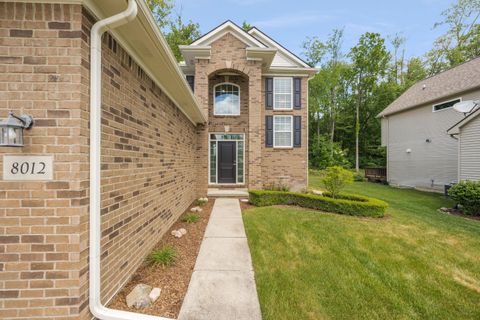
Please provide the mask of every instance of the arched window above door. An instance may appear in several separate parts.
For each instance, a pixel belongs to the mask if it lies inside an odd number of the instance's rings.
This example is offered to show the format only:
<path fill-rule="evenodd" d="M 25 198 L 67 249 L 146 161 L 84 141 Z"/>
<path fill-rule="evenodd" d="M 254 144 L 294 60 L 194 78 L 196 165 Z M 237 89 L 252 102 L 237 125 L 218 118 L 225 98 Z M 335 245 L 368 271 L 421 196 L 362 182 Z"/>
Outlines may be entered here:
<path fill-rule="evenodd" d="M 219 116 L 233 116 L 240 115 L 240 90 L 239 86 L 231 83 L 223 83 L 217 84 L 214 88 L 214 115 Z"/>

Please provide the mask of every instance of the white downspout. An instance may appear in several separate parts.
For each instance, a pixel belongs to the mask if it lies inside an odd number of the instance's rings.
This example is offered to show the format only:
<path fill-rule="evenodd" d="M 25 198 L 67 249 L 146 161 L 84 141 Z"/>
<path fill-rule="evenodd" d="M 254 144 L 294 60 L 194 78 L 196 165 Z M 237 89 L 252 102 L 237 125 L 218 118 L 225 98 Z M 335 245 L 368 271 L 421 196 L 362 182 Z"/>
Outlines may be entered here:
<path fill-rule="evenodd" d="M 101 226 L 100 207 L 101 189 L 100 185 L 101 181 L 101 174 L 100 170 L 101 158 L 101 89 L 102 85 L 101 80 L 101 40 L 102 34 L 106 31 L 127 23 L 135 19 L 138 10 L 136 0 L 128 0 L 128 6 L 124 11 L 95 23 L 91 29 L 90 46 L 90 122 L 90 212 L 89 265 L 89 305 L 91 313 L 98 319 L 107 320 L 167 320 L 167 318 L 159 317 L 136 313 L 110 309 L 101 304 L 101 249 L 100 245 L 101 241 Z"/>

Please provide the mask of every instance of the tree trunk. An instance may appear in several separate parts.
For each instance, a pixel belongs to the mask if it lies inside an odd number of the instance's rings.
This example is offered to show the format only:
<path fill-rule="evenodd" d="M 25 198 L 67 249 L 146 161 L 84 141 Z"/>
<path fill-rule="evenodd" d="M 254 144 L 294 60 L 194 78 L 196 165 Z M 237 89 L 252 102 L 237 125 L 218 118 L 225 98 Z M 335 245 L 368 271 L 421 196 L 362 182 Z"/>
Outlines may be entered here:
<path fill-rule="evenodd" d="M 358 174 L 359 170 L 359 141 L 360 123 L 360 119 L 359 115 L 361 100 L 361 90 L 359 90 L 357 99 L 356 110 L 356 115 L 355 136 L 355 143 L 356 147 L 355 152 L 355 169 Z"/>

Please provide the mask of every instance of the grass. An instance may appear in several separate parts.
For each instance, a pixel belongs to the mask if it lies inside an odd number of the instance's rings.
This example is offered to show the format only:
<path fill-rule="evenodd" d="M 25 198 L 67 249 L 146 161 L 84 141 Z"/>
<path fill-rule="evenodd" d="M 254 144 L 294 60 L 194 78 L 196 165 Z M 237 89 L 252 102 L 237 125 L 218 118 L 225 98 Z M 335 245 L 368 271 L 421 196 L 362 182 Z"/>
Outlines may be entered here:
<path fill-rule="evenodd" d="M 177 257 L 177 253 L 175 249 L 172 247 L 168 246 L 164 246 L 164 247 L 158 249 L 154 249 L 150 254 L 148 257 L 148 262 L 153 265 L 158 266 L 167 267 L 173 265 Z"/>
<path fill-rule="evenodd" d="M 199 220 L 199 216 L 197 214 L 193 213 L 188 213 L 183 216 L 182 221 L 188 223 L 195 223 Z"/>
<path fill-rule="evenodd" d="M 480 222 L 439 213 L 438 208 L 452 204 L 441 195 L 409 190 L 394 189 L 387 186 L 358 181 L 347 188 L 346 192 L 379 198 L 389 203 L 388 218 L 380 219 L 363 218 L 314 212 L 303 209 L 270 207 L 256 208 L 245 211 L 244 220 L 256 275 L 257 288 L 264 320 L 273 319 L 480 319 Z M 311 187 L 319 188 L 319 178 L 311 176 Z"/>

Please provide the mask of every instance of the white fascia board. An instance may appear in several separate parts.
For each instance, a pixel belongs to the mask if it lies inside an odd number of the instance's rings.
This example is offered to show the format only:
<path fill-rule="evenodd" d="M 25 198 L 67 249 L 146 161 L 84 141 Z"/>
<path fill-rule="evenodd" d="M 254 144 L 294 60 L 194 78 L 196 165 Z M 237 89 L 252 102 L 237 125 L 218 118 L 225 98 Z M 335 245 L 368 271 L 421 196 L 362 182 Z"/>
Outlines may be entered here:
<path fill-rule="evenodd" d="M 108 30 L 132 58 L 174 103 L 187 118 L 194 124 L 205 123 L 207 118 L 201 108 L 197 99 L 193 94 L 179 66 L 164 37 L 158 27 L 149 9 L 144 0 L 137 0 L 138 8 L 138 16 L 126 26 L 122 26 L 113 30 Z M 82 5 L 92 12 L 97 19 L 102 19 L 122 10 L 125 4 L 124 1 L 112 0 L 104 0 L 100 1 L 92 0 L 18 0 L 18 2 L 42 3 L 77 4 Z"/>
<path fill-rule="evenodd" d="M 306 68 L 310 68 L 310 66 L 286 49 L 280 44 L 265 34 L 255 27 L 252 28 L 252 29 L 247 32 L 257 39 L 258 39 L 262 42 L 267 44 L 269 47 L 273 47 L 277 48 L 280 52 L 286 56 L 294 62 L 300 66 Z"/>
<path fill-rule="evenodd" d="M 236 25 L 230 21 L 227 21 L 215 29 L 209 32 L 198 39 L 191 44 L 193 46 L 208 45 L 220 38 L 226 33 L 230 33 L 241 41 L 245 43 L 250 46 L 259 47 L 265 47 L 265 45 L 260 41 L 253 36 L 241 29 Z"/>

